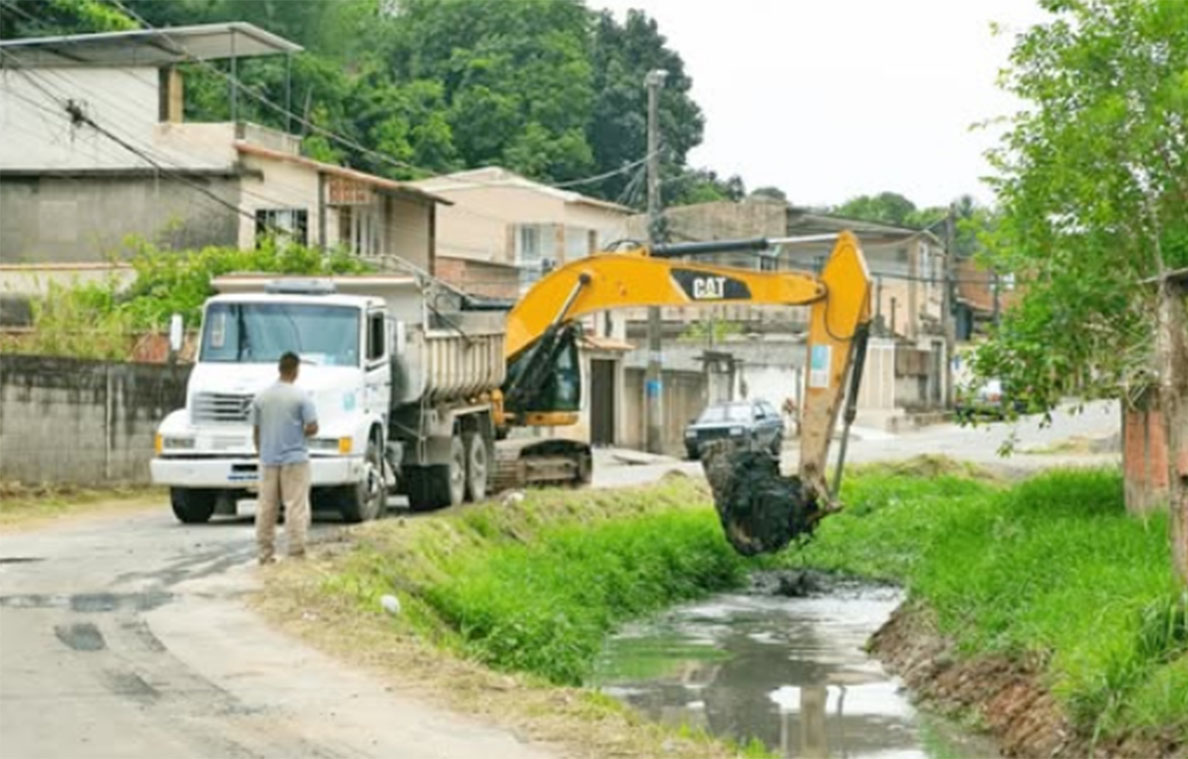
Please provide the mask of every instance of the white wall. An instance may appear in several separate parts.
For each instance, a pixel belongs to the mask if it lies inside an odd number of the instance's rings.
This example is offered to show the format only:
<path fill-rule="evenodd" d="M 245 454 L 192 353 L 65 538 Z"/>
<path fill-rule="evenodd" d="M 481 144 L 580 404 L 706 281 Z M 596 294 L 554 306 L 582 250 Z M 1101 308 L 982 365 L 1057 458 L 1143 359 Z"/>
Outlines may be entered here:
<path fill-rule="evenodd" d="M 68 68 L 0 69 L 0 169 L 90 169 L 148 167 L 152 164 L 86 125 L 74 126 L 62 103 L 74 100 L 95 123 L 170 167 L 203 168 L 228 168 L 234 161 L 231 124 L 159 124 L 159 70 L 151 67 L 127 68 Z"/>

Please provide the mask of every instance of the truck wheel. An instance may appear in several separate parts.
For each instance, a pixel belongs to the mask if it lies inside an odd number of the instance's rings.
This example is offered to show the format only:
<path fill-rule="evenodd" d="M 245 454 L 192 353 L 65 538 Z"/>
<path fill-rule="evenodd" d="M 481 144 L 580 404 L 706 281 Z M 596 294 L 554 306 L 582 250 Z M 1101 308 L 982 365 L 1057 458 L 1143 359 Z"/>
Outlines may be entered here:
<path fill-rule="evenodd" d="M 382 515 L 386 505 L 387 493 L 379 444 L 372 438 L 368 443 L 367 451 L 364 461 L 364 470 L 360 482 L 343 487 L 340 495 L 339 510 L 345 522 L 354 523 L 372 520 Z"/>
<path fill-rule="evenodd" d="M 460 437 L 454 436 L 451 441 L 448 465 L 433 468 L 437 473 L 437 487 L 440 491 L 443 505 L 456 505 L 463 502 L 466 491 L 467 457 L 465 447 Z"/>
<path fill-rule="evenodd" d="M 404 467 L 403 472 L 403 477 L 410 510 L 414 512 L 420 512 L 440 508 L 443 504 L 438 502 L 430 467 Z"/>
<path fill-rule="evenodd" d="M 474 502 L 482 501 L 486 497 L 489 467 L 488 462 L 488 451 L 483 436 L 476 433 L 469 433 L 463 436 L 463 447 L 465 452 L 466 470 L 465 494 L 467 499 Z"/>
<path fill-rule="evenodd" d="M 408 467 L 404 470 L 407 483 L 409 504 L 412 511 L 425 511 L 463 503 L 466 489 L 466 458 L 464 445 L 460 437 L 452 437 L 448 463 L 424 467 Z"/>
<path fill-rule="evenodd" d="M 187 488 L 170 488 L 170 497 L 172 510 L 179 521 L 186 524 L 198 524 L 208 522 L 214 512 L 217 498 L 217 491 Z"/>

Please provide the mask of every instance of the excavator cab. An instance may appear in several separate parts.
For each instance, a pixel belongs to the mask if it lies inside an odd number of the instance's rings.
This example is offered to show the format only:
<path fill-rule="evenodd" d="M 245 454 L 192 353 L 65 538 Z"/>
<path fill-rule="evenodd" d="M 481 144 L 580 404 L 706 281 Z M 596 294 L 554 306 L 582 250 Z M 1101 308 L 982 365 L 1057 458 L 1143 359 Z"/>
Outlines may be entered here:
<path fill-rule="evenodd" d="M 512 358 L 507 365 L 507 376 L 503 387 L 504 409 L 515 416 L 518 422 L 527 426 L 562 425 L 575 423 L 580 409 L 582 394 L 582 381 L 579 351 L 582 329 L 580 323 L 570 322 L 546 331 L 541 338 Z"/>

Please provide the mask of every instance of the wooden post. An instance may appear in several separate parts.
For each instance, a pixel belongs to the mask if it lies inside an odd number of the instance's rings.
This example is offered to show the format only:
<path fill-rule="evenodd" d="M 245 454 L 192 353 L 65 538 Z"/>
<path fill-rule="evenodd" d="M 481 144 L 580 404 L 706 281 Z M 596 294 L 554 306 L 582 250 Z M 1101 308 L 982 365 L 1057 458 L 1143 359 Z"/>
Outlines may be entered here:
<path fill-rule="evenodd" d="M 1188 588 L 1188 303 L 1188 269 L 1163 275 L 1160 284 L 1156 350 L 1160 381 L 1160 391 L 1167 445 L 1168 488 L 1173 565 L 1183 585 Z"/>

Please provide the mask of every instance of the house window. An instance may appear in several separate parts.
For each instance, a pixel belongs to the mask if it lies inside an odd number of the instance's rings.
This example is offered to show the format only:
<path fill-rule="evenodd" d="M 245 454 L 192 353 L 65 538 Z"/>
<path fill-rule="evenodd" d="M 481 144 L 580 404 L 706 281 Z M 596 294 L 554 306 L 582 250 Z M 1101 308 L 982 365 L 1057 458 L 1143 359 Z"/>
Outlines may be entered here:
<path fill-rule="evenodd" d="M 520 225 L 518 229 L 517 242 L 517 258 L 520 263 L 532 263 L 538 261 L 541 257 L 540 227 L 531 225 Z"/>
<path fill-rule="evenodd" d="M 285 209 L 257 209 L 255 213 L 256 239 L 270 235 L 274 235 L 281 239 L 302 245 L 308 245 L 308 213 L 306 209 L 289 208 Z"/>
<path fill-rule="evenodd" d="M 935 284 L 935 270 L 933 258 L 926 244 L 920 243 L 918 247 L 920 264 L 921 270 L 920 275 L 922 279 L 930 283 Z"/>
<path fill-rule="evenodd" d="M 1000 280 L 1002 290 L 1009 292 L 1014 290 L 1016 285 L 1016 278 L 1014 272 L 1002 274 Z"/>

